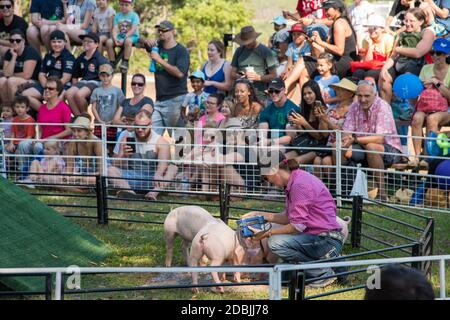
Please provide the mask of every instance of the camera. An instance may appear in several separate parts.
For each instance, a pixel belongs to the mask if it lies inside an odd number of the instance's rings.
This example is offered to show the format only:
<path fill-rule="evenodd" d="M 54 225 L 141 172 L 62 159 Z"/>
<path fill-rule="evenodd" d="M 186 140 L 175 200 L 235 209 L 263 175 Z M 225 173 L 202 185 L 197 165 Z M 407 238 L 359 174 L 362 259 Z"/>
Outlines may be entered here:
<path fill-rule="evenodd" d="M 230 46 L 230 42 L 232 42 L 234 38 L 234 35 L 229 33 L 225 33 L 223 36 L 223 42 L 225 47 L 226 47 Z"/>

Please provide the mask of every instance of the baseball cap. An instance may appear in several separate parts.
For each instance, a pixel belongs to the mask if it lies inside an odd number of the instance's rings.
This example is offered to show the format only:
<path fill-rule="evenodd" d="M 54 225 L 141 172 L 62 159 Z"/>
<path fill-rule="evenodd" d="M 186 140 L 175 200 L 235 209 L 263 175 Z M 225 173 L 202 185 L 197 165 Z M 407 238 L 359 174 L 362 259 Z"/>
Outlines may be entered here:
<path fill-rule="evenodd" d="M 343 1 L 341 0 L 327 0 L 323 2 L 321 7 L 319 7 L 323 9 L 334 8 L 345 8 L 345 5 Z"/>
<path fill-rule="evenodd" d="M 60 30 L 54 30 L 50 35 L 50 40 L 66 40 L 65 35 L 66 34 L 62 31 Z"/>
<path fill-rule="evenodd" d="M 119 2 L 129 3 L 133 3 L 133 0 L 119 0 Z"/>
<path fill-rule="evenodd" d="M 206 79 L 205 75 L 202 71 L 198 70 L 194 71 L 189 77 L 189 79 L 195 78 L 200 79 L 204 81 L 206 81 Z"/>
<path fill-rule="evenodd" d="M 165 20 L 161 22 L 157 25 L 155 25 L 155 28 L 169 30 L 173 30 L 175 27 L 173 23 L 167 20 Z"/>
<path fill-rule="evenodd" d="M 279 78 L 275 78 L 270 82 L 268 86 L 268 90 L 273 89 L 277 90 L 281 90 L 286 87 L 285 86 L 284 81 Z"/>
<path fill-rule="evenodd" d="M 82 41 L 86 38 L 88 38 L 92 39 L 95 43 L 99 43 L 99 37 L 97 33 L 91 31 L 91 32 L 88 33 L 84 35 L 80 35 L 79 37 Z"/>
<path fill-rule="evenodd" d="M 105 64 L 100 65 L 99 70 L 99 74 L 104 73 L 108 73 L 106 74 L 112 75 L 114 72 L 113 68 L 109 63 L 105 63 Z"/>
<path fill-rule="evenodd" d="M 272 23 L 279 25 L 285 25 L 287 24 L 287 20 L 282 16 L 277 16 L 272 19 Z"/>
<path fill-rule="evenodd" d="M 450 52 L 450 41 L 444 38 L 438 38 L 433 42 L 432 49 L 433 50 L 437 52 L 442 52 L 446 55 L 448 55 Z"/>

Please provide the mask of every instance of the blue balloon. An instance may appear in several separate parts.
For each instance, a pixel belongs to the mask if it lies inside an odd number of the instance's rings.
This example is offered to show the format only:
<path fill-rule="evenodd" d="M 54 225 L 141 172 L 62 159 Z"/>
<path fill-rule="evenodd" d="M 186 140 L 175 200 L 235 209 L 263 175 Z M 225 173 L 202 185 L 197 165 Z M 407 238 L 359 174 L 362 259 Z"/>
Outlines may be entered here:
<path fill-rule="evenodd" d="M 402 99 L 410 99 L 417 98 L 424 89 L 423 85 L 419 77 L 413 74 L 408 73 L 400 75 L 396 78 L 393 84 L 393 90 L 396 96 Z"/>
<path fill-rule="evenodd" d="M 442 154 L 442 150 L 437 144 L 437 140 L 429 139 L 427 139 L 425 144 L 426 150 L 428 155 L 433 156 L 441 156 Z M 430 131 L 428 134 L 428 138 L 437 138 L 437 133 L 433 131 Z"/>
<path fill-rule="evenodd" d="M 444 160 L 444 161 L 440 163 L 437 167 L 434 174 L 441 177 L 433 179 L 438 185 L 440 189 L 449 191 L 450 187 L 450 160 Z M 448 178 L 443 178 L 446 177 Z"/>

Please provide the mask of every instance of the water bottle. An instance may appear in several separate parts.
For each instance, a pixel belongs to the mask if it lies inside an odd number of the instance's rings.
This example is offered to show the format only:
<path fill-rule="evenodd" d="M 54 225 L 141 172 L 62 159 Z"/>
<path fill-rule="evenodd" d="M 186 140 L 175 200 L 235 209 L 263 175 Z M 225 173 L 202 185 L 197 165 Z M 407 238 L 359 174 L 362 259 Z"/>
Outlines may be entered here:
<path fill-rule="evenodd" d="M 149 71 L 153 73 L 156 72 L 156 64 L 154 60 L 152 59 L 150 66 Z M 156 46 L 152 48 L 152 52 L 156 52 L 157 53 L 159 52 L 159 48 Z"/>

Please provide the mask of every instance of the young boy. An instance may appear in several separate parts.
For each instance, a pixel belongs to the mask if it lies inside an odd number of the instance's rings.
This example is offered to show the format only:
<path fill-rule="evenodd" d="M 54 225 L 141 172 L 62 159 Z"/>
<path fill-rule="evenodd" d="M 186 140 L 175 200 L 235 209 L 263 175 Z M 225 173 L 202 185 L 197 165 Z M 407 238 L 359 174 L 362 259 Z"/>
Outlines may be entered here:
<path fill-rule="evenodd" d="M 116 65 L 116 56 L 114 48 L 117 47 L 124 47 L 124 54 L 120 69 L 124 71 L 128 70 L 128 62 L 132 52 L 133 45 L 137 43 L 139 39 L 139 28 L 140 22 L 139 17 L 136 12 L 133 11 L 133 0 L 120 0 L 120 12 L 115 15 L 112 33 L 112 39 L 107 40 L 106 44 L 108 55 L 112 65 Z"/>
<path fill-rule="evenodd" d="M 99 74 L 101 81 L 101 86 L 95 89 L 94 90 L 91 97 L 92 109 L 96 123 L 111 124 L 114 116 L 120 104 L 124 101 L 125 97 L 121 89 L 112 85 L 113 69 L 111 65 L 109 63 L 103 64 L 99 67 Z M 117 127 L 107 127 L 107 141 L 115 141 L 116 139 Z M 95 126 L 94 133 L 96 136 L 101 138 L 102 131 L 101 130 L 101 126 Z"/>
<path fill-rule="evenodd" d="M 6 146 L 6 150 L 10 153 L 17 153 L 18 155 L 39 154 L 42 150 L 39 143 L 37 144 L 29 139 L 35 139 L 35 121 L 28 113 L 30 109 L 30 103 L 27 97 L 20 95 L 15 97 L 13 104 L 16 115 L 13 119 L 11 142 Z M 19 171 L 26 171 L 29 159 L 26 157 L 18 157 Z"/>
<path fill-rule="evenodd" d="M 112 27 L 113 29 L 114 18 L 116 13 L 114 9 L 110 6 L 108 6 L 108 0 L 96 0 L 97 7 L 93 15 L 94 22 L 93 27 L 93 31 L 99 34 L 99 38 L 100 38 L 98 51 L 102 54 L 105 48 L 107 40 L 111 37 Z"/>
<path fill-rule="evenodd" d="M 206 108 L 206 104 L 205 104 L 208 94 L 203 91 L 205 79 L 206 79 L 205 75 L 202 71 L 196 70 L 198 71 L 193 72 L 189 78 L 190 79 L 192 88 L 195 92 L 188 93 L 185 98 L 182 105 L 181 112 L 181 116 L 187 123 L 193 119 L 197 119 L 201 116 L 205 114 Z"/>

